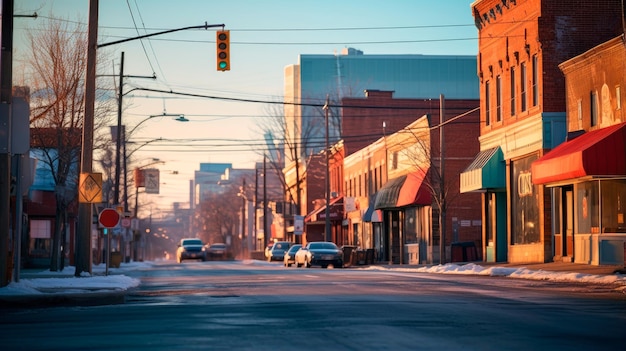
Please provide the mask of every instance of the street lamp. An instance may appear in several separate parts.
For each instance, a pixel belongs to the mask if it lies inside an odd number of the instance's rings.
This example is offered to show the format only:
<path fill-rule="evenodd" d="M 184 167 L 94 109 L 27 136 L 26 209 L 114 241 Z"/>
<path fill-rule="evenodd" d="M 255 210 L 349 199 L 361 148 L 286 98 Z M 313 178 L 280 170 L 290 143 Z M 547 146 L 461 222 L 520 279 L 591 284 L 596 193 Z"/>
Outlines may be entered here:
<path fill-rule="evenodd" d="M 246 226 L 248 221 L 246 221 L 246 206 L 248 202 L 252 202 L 245 193 L 246 187 L 245 177 L 243 180 L 243 184 L 240 188 L 240 190 L 237 196 L 242 198 L 242 209 L 241 214 L 242 218 L 241 222 L 242 230 L 242 245 L 244 257 L 245 258 L 247 253 L 249 250 L 249 238 L 246 238 Z M 247 236 L 251 237 L 252 232 Z M 255 211 L 256 214 L 256 208 Z"/>

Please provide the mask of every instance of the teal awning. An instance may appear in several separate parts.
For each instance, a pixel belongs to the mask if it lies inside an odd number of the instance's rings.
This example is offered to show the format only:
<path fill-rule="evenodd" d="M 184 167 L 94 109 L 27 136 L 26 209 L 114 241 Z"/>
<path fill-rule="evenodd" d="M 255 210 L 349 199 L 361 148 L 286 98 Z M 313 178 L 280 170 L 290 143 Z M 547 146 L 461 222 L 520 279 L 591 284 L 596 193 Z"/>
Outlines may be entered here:
<path fill-rule="evenodd" d="M 496 147 L 490 149 L 484 150 L 479 153 L 472 162 L 460 175 L 460 193 L 475 192 L 484 192 L 488 190 L 503 190 L 506 186 L 505 182 L 506 166 L 504 159 L 503 153 L 500 147 Z"/>

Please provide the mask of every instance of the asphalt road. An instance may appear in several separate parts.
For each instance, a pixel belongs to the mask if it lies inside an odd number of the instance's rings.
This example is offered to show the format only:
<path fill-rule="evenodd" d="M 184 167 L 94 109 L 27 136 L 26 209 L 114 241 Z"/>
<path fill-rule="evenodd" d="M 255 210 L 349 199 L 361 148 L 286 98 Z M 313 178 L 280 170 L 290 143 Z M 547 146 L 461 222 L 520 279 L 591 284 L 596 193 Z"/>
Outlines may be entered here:
<path fill-rule="evenodd" d="M 0 344 L 3 350 L 262 350 L 539 350 L 617 350 L 626 345 L 626 298 L 606 288 L 577 283 L 560 283 L 477 276 L 461 276 L 353 269 L 285 268 L 280 262 L 270 266 L 250 266 L 237 261 L 221 262 L 162 263 L 149 270 L 132 272 L 127 274 L 141 279 L 142 285 L 128 295 L 125 304 L 93 307 L 57 307 L 0 311 Z"/>

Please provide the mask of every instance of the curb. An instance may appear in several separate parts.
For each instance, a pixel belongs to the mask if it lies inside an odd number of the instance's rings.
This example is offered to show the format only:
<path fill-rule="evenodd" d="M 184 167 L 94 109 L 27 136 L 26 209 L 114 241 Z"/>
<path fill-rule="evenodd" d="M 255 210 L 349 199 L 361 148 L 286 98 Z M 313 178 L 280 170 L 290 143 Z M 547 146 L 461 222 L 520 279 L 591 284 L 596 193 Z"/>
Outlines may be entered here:
<path fill-rule="evenodd" d="M 14 295 L 0 296 L 0 309 L 23 308 L 61 307 L 80 306 L 94 306 L 120 304 L 124 304 L 127 291 L 117 291 L 113 292 L 75 293 L 42 294 L 20 295 L 18 296 Z"/>

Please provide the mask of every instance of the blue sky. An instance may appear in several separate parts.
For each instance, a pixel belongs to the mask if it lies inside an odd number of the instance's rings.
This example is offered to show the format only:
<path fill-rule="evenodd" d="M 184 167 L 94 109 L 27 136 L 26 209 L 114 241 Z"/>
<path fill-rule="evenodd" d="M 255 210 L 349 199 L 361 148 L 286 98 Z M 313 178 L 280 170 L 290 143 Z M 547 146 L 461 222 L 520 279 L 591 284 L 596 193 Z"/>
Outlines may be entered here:
<path fill-rule="evenodd" d="M 353 47 L 367 54 L 418 54 L 473 55 L 477 53 L 477 31 L 473 24 L 469 0 L 432 1 L 418 0 L 361 1 L 353 0 L 319 0 L 313 1 L 259 0 L 99 0 L 99 44 L 159 31 L 206 24 L 225 24 L 225 28 L 231 31 L 231 72 L 217 72 L 215 66 L 215 29 L 194 29 L 105 47 L 112 61 L 102 65 L 110 70 L 104 74 L 118 74 L 121 52 L 125 53 L 124 73 L 128 75 L 157 76 L 157 81 L 130 78 L 126 80 L 125 91 L 138 87 L 214 96 L 270 101 L 282 100 L 284 66 L 297 63 L 299 54 L 332 54 L 346 47 Z M 232 162 L 235 168 L 249 168 L 262 159 L 259 153 L 242 146 L 259 140 L 258 119 L 267 118 L 267 106 L 263 104 L 228 102 L 209 99 L 183 98 L 165 94 L 150 94 L 134 92 L 124 96 L 124 123 L 128 129 L 152 115 L 164 112 L 184 114 L 190 121 L 186 123 L 176 122 L 167 117 L 149 119 L 134 137 L 137 143 L 160 138 L 172 139 L 169 143 L 154 142 L 137 151 L 138 163 L 156 157 L 166 162 L 162 169 L 161 208 L 171 201 L 188 202 L 189 182 L 200 162 Z M 15 60 L 24 55 L 24 31 L 28 28 L 36 28 L 55 18 L 87 23 L 89 0 L 15 0 L 15 14 L 40 14 L 38 19 L 20 18 L 15 20 Z M 19 64 L 14 64 L 14 80 L 19 80 Z M 109 77 L 111 88 L 118 84 Z"/>

